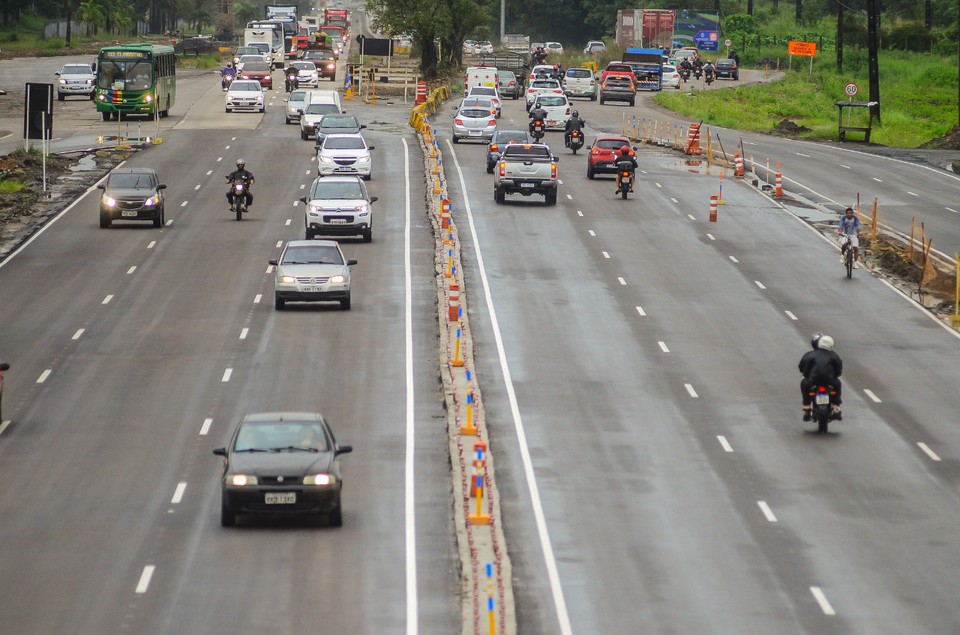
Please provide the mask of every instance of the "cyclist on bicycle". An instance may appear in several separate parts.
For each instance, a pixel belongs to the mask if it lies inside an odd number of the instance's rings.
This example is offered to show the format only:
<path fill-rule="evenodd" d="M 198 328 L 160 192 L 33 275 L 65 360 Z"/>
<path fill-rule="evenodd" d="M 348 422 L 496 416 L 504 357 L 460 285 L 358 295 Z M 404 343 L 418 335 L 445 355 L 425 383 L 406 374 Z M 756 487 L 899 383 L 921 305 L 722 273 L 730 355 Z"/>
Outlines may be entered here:
<path fill-rule="evenodd" d="M 861 230 L 861 224 L 859 218 L 854 215 L 854 210 L 849 206 L 845 211 L 845 215 L 839 219 L 838 234 L 847 239 L 843 243 L 841 249 L 841 263 L 843 263 L 846 250 L 849 246 L 853 248 L 853 259 L 855 268 L 858 257 L 859 239 L 859 234 Z"/>

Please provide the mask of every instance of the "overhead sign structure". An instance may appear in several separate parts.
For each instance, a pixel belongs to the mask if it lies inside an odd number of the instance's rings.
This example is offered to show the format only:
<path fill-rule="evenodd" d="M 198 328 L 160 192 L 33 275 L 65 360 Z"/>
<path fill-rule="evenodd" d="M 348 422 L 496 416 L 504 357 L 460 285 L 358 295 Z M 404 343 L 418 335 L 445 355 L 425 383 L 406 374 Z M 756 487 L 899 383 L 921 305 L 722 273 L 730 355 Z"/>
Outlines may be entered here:
<path fill-rule="evenodd" d="M 719 31 L 698 31 L 694 39 L 695 46 L 700 50 L 707 51 L 711 51 L 715 52 L 719 50 L 720 35 Z"/>
<path fill-rule="evenodd" d="M 790 41 L 788 45 L 788 55 L 795 56 L 812 57 L 816 56 L 816 43 L 812 42 Z"/>

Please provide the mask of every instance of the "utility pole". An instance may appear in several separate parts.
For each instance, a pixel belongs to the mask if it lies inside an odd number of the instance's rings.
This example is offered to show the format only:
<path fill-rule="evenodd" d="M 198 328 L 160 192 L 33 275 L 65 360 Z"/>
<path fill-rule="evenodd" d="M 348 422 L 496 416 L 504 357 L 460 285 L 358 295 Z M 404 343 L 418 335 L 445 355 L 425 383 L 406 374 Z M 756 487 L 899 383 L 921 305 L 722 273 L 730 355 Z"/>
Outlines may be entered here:
<path fill-rule="evenodd" d="M 876 117 L 877 123 L 881 123 L 880 114 L 880 94 L 878 65 L 879 25 L 880 15 L 879 6 L 880 0 L 867 0 L 868 22 L 868 56 L 869 78 L 869 101 L 876 103 L 871 108 L 872 114 Z"/>
<path fill-rule="evenodd" d="M 837 25 L 836 48 L 836 55 L 837 69 L 838 73 L 842 73 L 843 69 L 843 51 L 844 39 L 843 32 L 844 10 L 844 6 L 843 2 L 837 2 Z"/>
<path fill-rule="evenodd" d="M 503 42 L 505 35 L 505 0 L 500 0 L 500 44 L 502 48 Z"/>
<path fill-rule="evenodd" d="M 796 0 L 796 26 L 802 26 L 802 0 Z"/>

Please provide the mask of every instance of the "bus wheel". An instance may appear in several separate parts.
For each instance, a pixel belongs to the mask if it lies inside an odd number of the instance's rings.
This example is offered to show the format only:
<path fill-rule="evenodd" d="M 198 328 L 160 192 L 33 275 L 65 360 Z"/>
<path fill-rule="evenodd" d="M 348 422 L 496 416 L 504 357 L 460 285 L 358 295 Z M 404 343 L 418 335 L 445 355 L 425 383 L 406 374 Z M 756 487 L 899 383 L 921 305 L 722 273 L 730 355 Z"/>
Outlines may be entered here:
<path fill-rule="evenodd" d="M 101 113 L 102 117 L 102 121 L 109 121 L 111 117 L 111 113 L 105 111 Z"/>

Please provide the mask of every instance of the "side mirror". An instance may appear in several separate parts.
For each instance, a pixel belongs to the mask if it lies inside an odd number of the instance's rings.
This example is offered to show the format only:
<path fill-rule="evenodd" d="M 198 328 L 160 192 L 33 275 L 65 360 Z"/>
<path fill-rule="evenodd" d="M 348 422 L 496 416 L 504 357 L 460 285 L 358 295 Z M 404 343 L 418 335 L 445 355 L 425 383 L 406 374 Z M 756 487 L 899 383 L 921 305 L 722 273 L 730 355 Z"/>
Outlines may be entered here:
<path fill-rule="evenodd" d="M 370 198 L 370 202 L 372 203 L 378 201 L 380 197 L 374 196 Z"/>
<path fill-rule="evenodd" d="M 359 262 L 355 259 L 351 259 L 347 260 L 347 266 L 351 266 L 359 264 L 357 263 Z"/>
<path fill-rule="evenodd" d="M 167 187 L 167 185 L 165 184 L 160 184 L 157 189 L 160 190 L 166 189 Z"/>
<path fill-rule="evenodd" d="M 0 363 L 0 372 L 9 370 L 10 366 L 8 363 Z"/>
<path fill-rule="evenodd" d="M 338 446 L 335 450 L 335 456 L 339 456 L 339 455 L 352 453 L 353 449 L 351 445 L 344 445 Z"/>
<path fill-rule="evenodd" d="M 307 197 L 303 196 L 305 197 L 300 197 L 298 200 L 303 203 L 307 205 L 308 201 Z"/>
<path fill-rule="evenodd" d="M 559 162 L 559 157 L 555 155 L 552 158 L 553 161 L 555 162 Z"/>
<path fill-rule="evenodd" d="M 60 71 L 56 71 L 58 72 L 55 72 L 55 76 L 59 76 L 61 75 Z"/>
<path fill-rule="evenodd" d="M 632 146 L 632 148 L 634 151 L 638 151 L 638 147 L 636 146 Z"/>
<path fill-rule="evenodd" d="M 369 150 L 374 150 L 375 148 L 375 146 L 371 145 L 366 148 Z"/>
<path fill-rule="evenodd" d="M 367 127 L 366 125 L 362 124 L 358 127 L 361 129 L 366 129 Z"/>
<path fill-rule="evenodd" d="M 215 455 L 220 456 L 227 457 L 227 453 L 226 448 L 220 447 L 221 448 L 217 448 L 213 449 L 212 453 Z"/>
<path fill-rule="evenodd" d="M 275 266 L 279 265 L 278 264 L 278 260 L 276 259 L 270 259 L 269 261 L 268 259 L 268 264 Z"/>
<path fill-rule="evenodd" d="M 105 184 L 98 184 L 96 187 L 97 189 L 104 190 L 105 188 Z"/>

